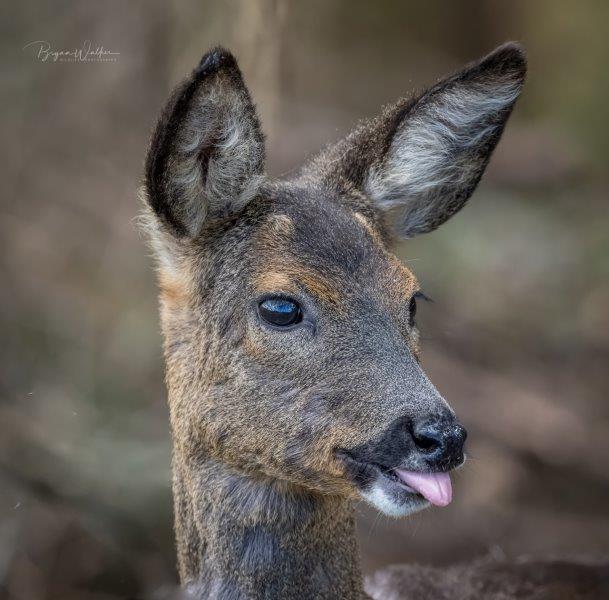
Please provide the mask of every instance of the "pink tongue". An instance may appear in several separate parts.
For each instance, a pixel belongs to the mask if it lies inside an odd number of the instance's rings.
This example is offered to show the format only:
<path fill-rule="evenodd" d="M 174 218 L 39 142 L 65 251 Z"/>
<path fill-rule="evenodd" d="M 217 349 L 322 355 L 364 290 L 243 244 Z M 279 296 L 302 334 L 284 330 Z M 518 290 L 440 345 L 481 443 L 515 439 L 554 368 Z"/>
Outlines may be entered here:
<path fill-rule="evenodd" d="M 428 500 L 431 504 L 438 506 L 446 506 L 452 501 L 452 488 L 449 473 L 421 473 L 396 469 L 395 471 L 401 481 L 420 494 Z"/>

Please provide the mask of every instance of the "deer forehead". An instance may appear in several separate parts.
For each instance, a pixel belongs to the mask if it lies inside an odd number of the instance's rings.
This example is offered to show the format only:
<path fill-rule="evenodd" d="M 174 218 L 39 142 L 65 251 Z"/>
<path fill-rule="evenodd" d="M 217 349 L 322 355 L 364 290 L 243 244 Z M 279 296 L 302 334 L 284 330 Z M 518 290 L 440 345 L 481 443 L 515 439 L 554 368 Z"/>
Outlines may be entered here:
<path fill-rule="evenodd" d="M 327 214 L 311 219 L 309 215 L 272 214 L 268 216 L 255 235 L 255 252 L 258 258 L 253 279 L 254 290 L 259 294 L 280 292 L 296 294 L 302 287 L 320 303 L 344 310 L 343 300 L 349 296 L 347 292 L 362 288 L 379 295 L 392 304 L 403 305 L 419 287 L 416 277 L 395 255 L 388 251 L 382 237 L 372 222 L 359 212 L 331 216 Z"/>

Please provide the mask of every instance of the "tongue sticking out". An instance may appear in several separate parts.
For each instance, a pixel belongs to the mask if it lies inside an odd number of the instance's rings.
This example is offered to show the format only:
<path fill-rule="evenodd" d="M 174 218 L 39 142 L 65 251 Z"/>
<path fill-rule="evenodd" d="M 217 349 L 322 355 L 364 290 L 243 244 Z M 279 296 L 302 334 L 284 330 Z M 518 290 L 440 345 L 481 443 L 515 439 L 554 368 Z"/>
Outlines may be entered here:
<path fill-rule="evenodd" d="M 401 481 L 420 494 L 428 500 L 431 504 L 438 506 L 446 506 L 452 501 L 452 489 L 449 473 L 421 473 L 396 469 L 395 472 Z"/>

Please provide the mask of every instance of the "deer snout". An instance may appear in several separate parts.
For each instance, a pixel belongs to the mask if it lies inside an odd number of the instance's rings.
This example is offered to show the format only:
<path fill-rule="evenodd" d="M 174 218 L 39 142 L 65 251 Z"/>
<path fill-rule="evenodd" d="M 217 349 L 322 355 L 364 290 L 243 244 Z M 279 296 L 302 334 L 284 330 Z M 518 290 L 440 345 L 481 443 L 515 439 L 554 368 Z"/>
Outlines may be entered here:
<path fill-rule="evenodd" d="M 452 501 L 452 486 L 449 472 L 462 464 L 464 460 L 464 444 L 467 434 L 465 429 L 456 419 L 452 411 L 446 410 L 414 418 L 406 416 L 397 419 L 378 437 L 355 448 L 340 452 L 339 456 L 346 465 L 346 472 L 365 499 L 384 513 L 393 516 L 404 516 L 431 504 L 438 506 L 446 506 Z"/>
<path fill-rule="evenodd" d="M 412 422 L 410 434 L 415 447 L 430 468 L 441 471 L 449 470 L 463 463 L 463 456 L 464 444 L 467 437 L 467 431 L 462 425 L 452 419 L 448 421 L 444 418 Z"/>

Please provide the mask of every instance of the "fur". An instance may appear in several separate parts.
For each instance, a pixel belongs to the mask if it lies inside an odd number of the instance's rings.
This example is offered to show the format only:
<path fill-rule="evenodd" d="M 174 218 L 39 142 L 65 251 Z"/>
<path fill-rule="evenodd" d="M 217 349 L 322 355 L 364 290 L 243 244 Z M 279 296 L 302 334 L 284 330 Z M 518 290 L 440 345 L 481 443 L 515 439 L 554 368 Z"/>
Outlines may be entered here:
<path fill-rule="evenodd" d="M 607 563 L 582 558 L 562 559 L 550 558 L 543 560 L 524 557 L 514 560 L 492 558 L 488 557 L 474 562 L 442 569 L 418 565 L 394 566 L 381 570 L 366 580 L 365 589 L 375 600 L 486 600 L 601 600 L 609 595 L 609 567 Z"/>

